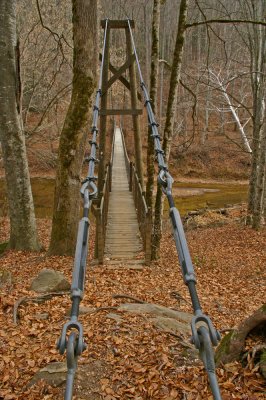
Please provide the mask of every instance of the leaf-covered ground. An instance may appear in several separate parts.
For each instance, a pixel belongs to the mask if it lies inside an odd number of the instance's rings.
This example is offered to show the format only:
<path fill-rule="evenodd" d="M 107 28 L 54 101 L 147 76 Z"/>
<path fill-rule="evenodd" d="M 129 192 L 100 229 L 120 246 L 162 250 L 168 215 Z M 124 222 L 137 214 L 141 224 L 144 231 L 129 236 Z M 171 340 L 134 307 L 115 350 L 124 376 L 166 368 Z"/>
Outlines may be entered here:
<path fill-rule="evenodd" d="M 97 312 L 81 316 L 88 347 L 79 359 L 76 399 L 105 400 L 123 399 L 146 400 L 174 400 L 211 399 L 205 374 L 199 361 L 191 359 L 192 348 L 183 346 L 180 338 L 157 330 L 146 318 L 113 311 L 113 308 L 127 300 L 111 298 L 115 294 L 127 294 L 148 302 L 191 312 L 189 294 L 183 283 L 171 234 L 167 232 L 163 238 L 161 260 L 139 271 L 105 266 L 88 267 L 85 296 L 81 306 L 96 308 Z M 42 268 L 51 268 L 63 271 L 70 281 L 73 261 L 70 257 L 48 257 L 44 251 L 37 254 L 9 251 L 0 258 L 0 269 L 12 271 L 13 281 L 0 289 L 1 298 L 0 325 L 0 370 L 1 374 L 0 389 L 0 399 L 15 400 L 63 399 L 63 388 L 53 388 L 42 382 L 30 387 L 29 382 L 37 371 L 48 363 L 62 360 L 54 346 L 67 319 L 66 312 L 70 306 L 70 296 L 57 297 L 39 304 L 29 302 L 19 307 L 19 319 L 16 326 L 13 321 L 14 304 L 23 297 L 35 297 L 36 293 L 29 291 L 30 281 Z M 265 302 L 266 231 L 256 232 L 235 222 L 217 227 L 206 227 L 189 231 L 187 236 L 198 279 L 198 290 L 204 312 L 210 315 L 215 326 L 222 330 L 233 328 Z M 247 365 L 233 363 L 217 369 L 223 399 L 238 399 L 253 400 L 266 398 L 266 388 L 256 365 L 250 361 Z M 47 250 L 50 231 L 50 220 L 38 220 L 39 230 L 43 245 Z M 0 222 L 0 243 L 8 240 L 8 221 L 3 218 Z M 114 312 L 122 317 L 120 323 L 108 317 L 109 312 Z M 170 295 L 176 291 L 182 298 L 180 302 Z M 90 252 L 93 253 L 93 239 L 91 239 Z M 49 319 L 41 319 L 46 312 Z"/>

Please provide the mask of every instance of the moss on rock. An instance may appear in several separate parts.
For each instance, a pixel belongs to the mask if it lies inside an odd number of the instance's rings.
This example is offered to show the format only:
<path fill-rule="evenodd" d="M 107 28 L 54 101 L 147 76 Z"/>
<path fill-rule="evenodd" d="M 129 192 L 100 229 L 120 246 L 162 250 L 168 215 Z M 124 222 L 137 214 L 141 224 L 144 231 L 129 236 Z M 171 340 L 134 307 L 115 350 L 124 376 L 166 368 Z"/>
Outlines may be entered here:
<path fill-rule="evenodd" d="M 230 351 L 230 344 L 233 337 L 235 336 L 236 332 L 234 330 L 224 336 L 216 350 L 215 357 L 215 361 L 218 366 L 222 361 L 223 363 L 225 358 L 229 355 Z"/>

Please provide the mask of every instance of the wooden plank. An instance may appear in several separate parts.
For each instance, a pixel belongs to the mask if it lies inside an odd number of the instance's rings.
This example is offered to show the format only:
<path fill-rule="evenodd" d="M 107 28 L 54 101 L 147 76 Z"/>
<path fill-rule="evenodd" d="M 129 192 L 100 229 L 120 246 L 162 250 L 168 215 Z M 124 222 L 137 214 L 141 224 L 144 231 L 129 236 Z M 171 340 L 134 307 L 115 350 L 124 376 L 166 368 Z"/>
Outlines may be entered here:
<path fill-rule="evenodd" d="M 110 197 L 107 224 L 106 229 L 105 252 L 105 256 L 111 259 L 122 258 L 126 266 L 142 249 L 142 243 L 140 235 L 136 212 L 132 194 L 129 190 L 127 182 L 127 175 L 125 171 L 125 157 L 122 144 L 122 139 L 120 129 L 116 127 L 113 163 L 112 192 L 110 193 Z M 126 190 L 121 191 L 121 185 L 125 185 Z"/>
<path fill-rule="evenodd" d="M 112 115 L 131 115 L 135 116 L 143 114 L 142 113 L 142 109 L 101 109 L 99 112 L 99 113 L 101 116 Z"/>
<path fill-rule="evenodd" d="M 108 20 L 108 28 L 112 28 L 119 29 L 128 28 L 128 20 Z M 105 28 L 106 24 L 106 18 L 105 20 L 101 20 L 101 27 L 104 28 Z M 130 20 L 130 25 L 133 30 L 135 26 L 134 20 Z"/>

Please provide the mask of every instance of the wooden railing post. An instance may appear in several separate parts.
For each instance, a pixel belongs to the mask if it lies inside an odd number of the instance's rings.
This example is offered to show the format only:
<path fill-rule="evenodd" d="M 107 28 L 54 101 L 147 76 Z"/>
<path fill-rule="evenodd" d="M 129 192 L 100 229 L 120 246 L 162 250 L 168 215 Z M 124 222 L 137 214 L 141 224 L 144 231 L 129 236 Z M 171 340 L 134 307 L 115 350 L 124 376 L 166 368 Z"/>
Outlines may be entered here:
<path fill-rule="evenodd" d="M 130 168 L 129 181 L 129 191 L 132 192 L 133 186 L 133 181 L 132 183 L 133 179 L 133 164 L 131 160 L 130 164 Z"/>
<path fill-rule="evenodd" d="M 109 192 L 113 191 L 112 190 L 112 163 L 110 160 L 109 165 Z"/>
<path fill-rule="evenodd" d="M 100 207 L 98 208 L 97 209 L 97 228 L 98 226 L 97 239 L 98 244 L 97 246 L 98 260 L 99 264 L 103 264 L 104 252 L 104 242 L 103 231 L 102 216 L 101 207 Z"/>
<path fill-rule="evenodd" d="M 95 244 L 94 251 L 94 258 L 97 259 L 98 259 L 98 213 L 99 201 L 98 199 L 94 199 L 92 204 L 92 208 L 91 208 L 94 218 L 95 216 L 96 226 Z"/>
<path fill-rule="evenodd" d="M 152 232 L 152 217 L 151 208 L 149 207 L 146 215 L 145 234 L 145 261 L 146 265 L 149 265 L 151 261 L 151 250 Z"/>

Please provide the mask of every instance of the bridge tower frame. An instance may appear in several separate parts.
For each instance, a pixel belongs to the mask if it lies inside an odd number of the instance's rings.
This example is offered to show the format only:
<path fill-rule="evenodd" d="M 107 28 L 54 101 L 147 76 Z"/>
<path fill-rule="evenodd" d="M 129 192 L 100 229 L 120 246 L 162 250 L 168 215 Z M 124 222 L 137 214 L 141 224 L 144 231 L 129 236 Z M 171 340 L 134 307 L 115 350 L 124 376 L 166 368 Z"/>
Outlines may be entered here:
<path fill-rule="evenodd" d="M 108 20 L 106 36 L 106 43 L 103 68 L 101 104 L 99 112 L 100 116 L 99 145 L 99 153 L 100 157 L 98 177 L 98 188 L 100 198 L 104 184 L 105 168 L 107 163 L 106 160 L 106 143 L 107 121 L 107 116 L 113 115 L 132 115 L 134 135 L 135 159 L 137 173 L 139 178 L 142 189 L 144 190 L 142 151 L 141 134 L 139 117 L 142 113 L 142 109 L 137 109 L 138 101 L 142 99 L 141 95 L 137 90 L 137 85 L 135 67 L 135 56 L 133 51 L 128 21 L 132 29 L 135 27 L 134 20 Z M 110 62 L 110 38 L 112 29 L 125 29 L 126 45 L 126 62 L 119 68 L 113 66 Z M 108 101 L 108 92 L 118 79 L 130 92 L 131 104 L 131 109 L 107 109 Z M 101 20 L 101 27 L 104 29 L 106 25 L 106 20 Z M 128 69 L 129 71 L 129 79 L 128 81 L 124 75 Z M 109 71 L 113 74 L 109 79 Z M 103 57 L 100 53 L 100 59 Z"/>

